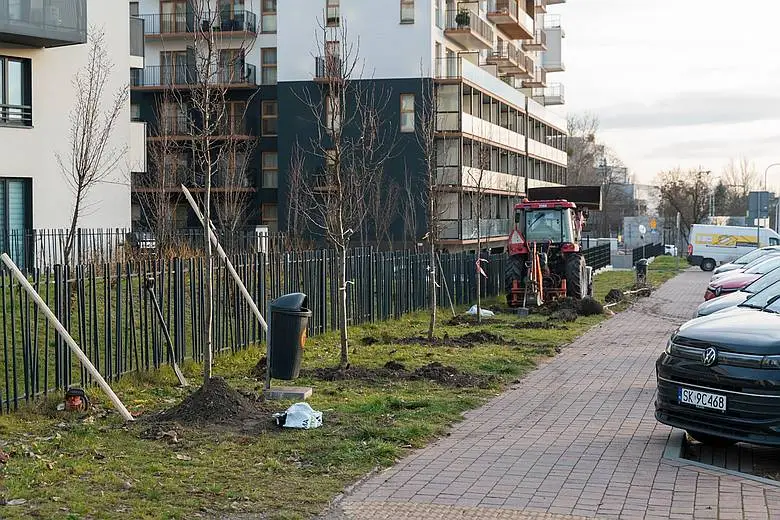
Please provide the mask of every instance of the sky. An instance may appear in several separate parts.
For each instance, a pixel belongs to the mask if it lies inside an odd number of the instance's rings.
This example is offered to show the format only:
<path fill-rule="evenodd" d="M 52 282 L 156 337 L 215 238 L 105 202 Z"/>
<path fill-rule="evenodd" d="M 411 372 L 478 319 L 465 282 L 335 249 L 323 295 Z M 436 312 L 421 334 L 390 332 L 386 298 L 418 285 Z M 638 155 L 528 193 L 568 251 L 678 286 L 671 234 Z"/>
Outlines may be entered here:
<path fill-rule="evenodd" d="M 599 139 L 613 149 L 640 182 L 653 182 L 658 172 L 676 167 L 711 170 L 714 178 L 719 175 L 730 158 L 745 157 L 754 163 L 763 182 L 764 169 L 773 162 L 780 162 L 780 26 L 780 2 L 769 0 L 746 2 L 739 0 L 675 0 L 664 2 L 652 0 L 568 0 L 565 4 L 552 6 L 549 11 L 561 13 L 565 36 L 563 54 L 566 71 L 548 76 L 548 81 L 564 82 L 567 113 L 594 112 L 600 119 Z M 780 166 L 769 169 L 768 187 L 780 186 Z"/>

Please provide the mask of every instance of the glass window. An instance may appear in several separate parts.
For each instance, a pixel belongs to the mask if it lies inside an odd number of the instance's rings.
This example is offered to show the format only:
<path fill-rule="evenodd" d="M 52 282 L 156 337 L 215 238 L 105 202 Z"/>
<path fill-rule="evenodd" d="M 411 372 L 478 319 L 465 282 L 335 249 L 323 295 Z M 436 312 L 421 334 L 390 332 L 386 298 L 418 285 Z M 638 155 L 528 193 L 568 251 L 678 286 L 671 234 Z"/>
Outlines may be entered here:
<path fill-rule="evenodd" d="M 135 1 L 129 3 L 129 12 L 130 16 L 137 17 L 139 16 L 139 2 Z"/>
<path fill-rule="evenodd" d="M 278 208 L 277 204 L 263 204 L 261 208 L 262 214 L 262 220 L 265 225 L 268 225 L 270 232 L 278 232 Z"/>
<path fill-rule="evenodd" d="M 550 209 L 552 210 L 539 210 L 527 211 L 525 215 L 526 223 L 526 230 L 525 237 L 527 241 L 534 242 L 544 242 L 551 240 L 556 243 L 563 242 L 571 242 L 570 227 L 564 221 L 564 217 L 567 213 L 560 210 Z"/>
<path fill-rule="evenodd" d="M 269 189 L 274 189 L 278 188 L 278 152 L 262 152 L 262 188 Z"/>
<path fill-rule="evenodd" d="M 131 120 L 133 121 L 137 121 L 141 120 L 141 108 L 140 104 L 136 103 L 131 103 Z"/>
<path fill-rule="evenodd" d="M 0 56 L 0 124 L 8 124 L 28 126 L 32 126 L 30 77 L 30 60 L 5 57 Z"/>
<path fill-rule="evenodd" d="M 277 136 L 278 114 L 278 105 L 277 101 L 262 101 L 262 122 L 261 135 L 266 136 Z"/>
<path fill-rule="evenodd" d="M 340 23 L 340 0 L 326 0 L 326 26 L 338 26 Z"/>
<path fill-rule="evenodd" d="M 407 133 L 415 131 L 415 98 L 414 94 L 401 94 L 400 98 L 401 102 L 400 129 L 401 132 Z"/>
<path fill-rule="evenodd" d="M 400 18 L 400 23 L 414 23 L 414 0 L 401 0 L 400 5 L 401 9 Z"/>
<path fill-rule="evenodd" d="M 262 84 L 267 85 L 273 85 L 277 83 L 277 48 L 261 48 L 262 64 L 261 62 L 262 70 Z"/>
<path fill-rule="evenodd" d="M 277 0 L 262 0 L 261 11 L 261 31 L 264 33 L 277 33 Z"/>

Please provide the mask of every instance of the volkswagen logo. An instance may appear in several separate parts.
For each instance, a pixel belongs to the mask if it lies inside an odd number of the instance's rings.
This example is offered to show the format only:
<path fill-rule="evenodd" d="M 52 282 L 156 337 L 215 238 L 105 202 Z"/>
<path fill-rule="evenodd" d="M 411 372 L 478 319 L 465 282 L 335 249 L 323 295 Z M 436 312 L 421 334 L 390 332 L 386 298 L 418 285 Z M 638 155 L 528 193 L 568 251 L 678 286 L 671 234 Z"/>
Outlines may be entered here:
<path fill-rule="evenodd" d="M 715 294 L 716 296 L 720 296 L 722 292 L 722 288 L 723 287 L 719 286 L 715 289 Z"/>
<path fill-rule="evenodd" d="M 717 350 L 711 347 L 704 350 L 702 354 L 702 361 L 704 365 L 709 367 L 715 365 L 718 359 L 718 355 Z"/>

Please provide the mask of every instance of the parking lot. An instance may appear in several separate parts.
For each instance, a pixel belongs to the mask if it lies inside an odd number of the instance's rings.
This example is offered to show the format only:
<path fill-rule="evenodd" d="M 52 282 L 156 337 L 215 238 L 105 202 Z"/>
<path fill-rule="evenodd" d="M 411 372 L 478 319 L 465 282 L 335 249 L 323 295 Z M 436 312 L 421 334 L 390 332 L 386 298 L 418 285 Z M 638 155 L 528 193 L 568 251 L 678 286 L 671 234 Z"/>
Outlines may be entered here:
<path fill-rule="evenodd" d="M 658 423 L 654 417 L 655 361 L 673 330 L 689 318 L 700 301 L 710 275 L 692 268 L 665 285 L 647 299 L 580 337 L 557 357 L 484 406 L 472 412 L 442 440 L 405 458 L 398 465 L 361 483 L 340 502 L 325 518 L 365 519 L 466 517 L 473 518 L 691 518 L 747 519 L 780 518 L 780 485 L 684 459 L 684 433 Z M 741 447 L 738 452 L 738 469 L 755 468 L 757 456 Z M 732 451 L 708 461 L 723 460 L 726 468 L 735 457 Z M 761 450 L 761 461 L 778 452 Z"/>

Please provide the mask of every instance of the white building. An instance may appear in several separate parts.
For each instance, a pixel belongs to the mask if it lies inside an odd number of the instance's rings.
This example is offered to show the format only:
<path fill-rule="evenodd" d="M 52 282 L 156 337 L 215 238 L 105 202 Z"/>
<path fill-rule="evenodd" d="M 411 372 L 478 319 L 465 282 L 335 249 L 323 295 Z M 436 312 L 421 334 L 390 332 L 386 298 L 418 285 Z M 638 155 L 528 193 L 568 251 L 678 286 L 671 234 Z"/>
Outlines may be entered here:
<path fill-rule="evenodd" d="M 74 195 L 58 166 L 57 153 L 67 158 L 69 149 L 70 113 L 77 95 L 72 81 L 76 72 L 87 64 L 88 51 L 87 38 L 88 26 L 103 28 L 107 50 L 115 64 L 108 80 L 109 92 L 104 98 L 107 105 L 113 101 L 113 93 L 128 85 L 131 62 L 131 23 L 122 3 L 119 10 L 116 2 L 103 0 L 31 0 L 24 2 L 0 2 L 0 156 L 4 157 L 0 165 L 0 244 L 7 244 L 9 234 L 31 229 L 68 227 L 73 207 Z M 130 227 L 130 171 L 145 169 L 144 138 L 144 123 L 131 123 L 129 99 L 108 145 L 117 149 L 130 148 L 116 171 L 91 192 L 79 223 L 80 227 L 107 228 Z M 142 65 L 142 47 L 136 46 L 136 57 L 132 58 L 133 65 Z"/>
<path fill-rule="evenodd" d="M 311 139 L 312 124 L 301 123 L 307 113 L 295 92 L 321 81 L 322 70 L 316 68 L 317 58 L 324 63 L 343 55 L 350 45 L 353 55 L 358 52 L 363 81 L 378 82 L 391 97 L 389 117 L 405 121 L 407 130 L 399 122 L 399 141 L 404 152 L 389 167 L 399 180 L 420 174 L 420 148 L 414 144 L 414 114 L 421 104 L 425 84 L 432 85 L 437 97 L 438 122 L 437 149 L 438 180 L 441 187 L 440 208 L 445 208 L 443 238 L 449 248 L 467 247 L 476 242 L 475 198 L 477 170 L 483 171 L 479 191 L 487 194 L 479 234 L 499 247 L 506 241 L 512 207 L 529 187 L 566 183 L 566 120 L 546 106 L 563 103 L 563 88 L 548 81 L 548 73 L 563 71 L 561 15 L 548 13 L 548 4 L 564 3 L 560 0 L 498 0 L 463 2 L 452 0 L 299 0 L 278 3 L 278 84 L 280 115 L 279 151 L 280 163 L 280 206 L 285 206 L 284 165 L 295 140 Z M 349 42 L 340 42 L 346 24 Z M 421 237 L 424 224 L 413 232 Z"/>

